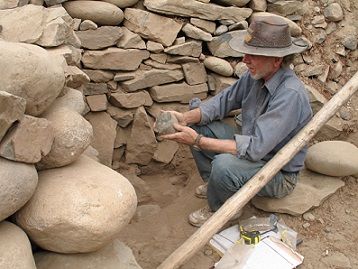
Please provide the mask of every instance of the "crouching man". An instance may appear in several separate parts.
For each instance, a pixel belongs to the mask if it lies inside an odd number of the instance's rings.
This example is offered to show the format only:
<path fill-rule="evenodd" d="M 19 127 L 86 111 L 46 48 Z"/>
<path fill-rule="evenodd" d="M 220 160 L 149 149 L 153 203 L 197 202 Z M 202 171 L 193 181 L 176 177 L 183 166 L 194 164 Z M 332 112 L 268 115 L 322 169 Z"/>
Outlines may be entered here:
<path fill-rule="evenodd" d="M 189 221 L 192 225 L 199 227 L 234 194 L 247 182 L 295 135 L 307 124 L 312 115 L 308 97 L 303 84 L 289 67 L 293 54 L 303 52 L 307 47 L 302 41 L 298 42 L 290 36 L 289 26 L 284 20 L 273 16 L 269 16 L 254 20 L 247 31 L 229 42 L 231 48 L 244 54 L 243 61 L 248 66 L 248 71 L 231 86 L 210 99 L 199 104 L 197 108 L 184 113 L 172 111 L 180 123 L 175 126 L 177 133 L 162 136 L 163 138 L 176 141 L 191 146 L 193 156 L 200 174 L 205 183 L 196 189 L 196 196 L 207 197 L 208 205 L 190 214 Z M 304 148 L 287 163 L 257 195 L 279 198 L 286 196 L 296 187 L 298 173 L 303 166 L 307 148 Z M 241 109 L 242 123 L 241 134 L 235 128 L 220 121 L 232 110 Z M 239 217 L 239 213 L 234 217 Z"/>

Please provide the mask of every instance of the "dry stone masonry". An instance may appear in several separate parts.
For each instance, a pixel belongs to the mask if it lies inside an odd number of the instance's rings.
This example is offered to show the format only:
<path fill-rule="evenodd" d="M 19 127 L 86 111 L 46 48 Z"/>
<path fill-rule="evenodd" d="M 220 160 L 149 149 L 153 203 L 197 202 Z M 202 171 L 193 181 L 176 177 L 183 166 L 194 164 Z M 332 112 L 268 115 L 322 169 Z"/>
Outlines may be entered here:
<path fill-rule="evenodd" d="M 315 113 L 335 94 L 358 69 L 357 30 L 349 1 L 316 1 L 231 0 L 36 0 L 0 0 L 0 240 L 0 268 L 50 268 L 62 268 L 64 262 L 71 268 L 109 268 L 140 268 L 129 249 L 115 237 L 135 214 L 137 203 L 145 204 L 151 201 L 147 185 L 138 175 L 152 164 L 170 165 L 180 146 L 176 142 L 158 140 L 152 125 L 161 110 L 186 111 L 192 98 L 207 99 L 234 83 L 248 69 L 241 61 L 243 55 L 231 49 L 228 44 L 231 39 L 247 28 L 252 18 L 269 15 L 280 16 L 288 22 L 292 36 L 305 39 L 311 45 L 308 51 L 295 57 L 292 67 L 304 81 Z M 357 174 L 357 148 L 351 144 L 341 144 L 337 141 L 328 145 L 318 144 L 310 148 L 306 166 L 316 172 L 305 170 L 296 191 L 283 202 L 258 198 L 254 202 L 255 206 L 265 210 L 299 215 L 320 203 L 344 184 L 338 177 Z M 355 124 L 348 105 L 330 120 L 316 137 L 316 141 L 336 139 L 344 131 L 351 130 Z M 43 250 L 33 256 L 28 238 Z M 338 162 L 332 163 L 324 159 L 333 152 Z M 351 156 L 341 156 L 338 149 L 345 147 Z"/>

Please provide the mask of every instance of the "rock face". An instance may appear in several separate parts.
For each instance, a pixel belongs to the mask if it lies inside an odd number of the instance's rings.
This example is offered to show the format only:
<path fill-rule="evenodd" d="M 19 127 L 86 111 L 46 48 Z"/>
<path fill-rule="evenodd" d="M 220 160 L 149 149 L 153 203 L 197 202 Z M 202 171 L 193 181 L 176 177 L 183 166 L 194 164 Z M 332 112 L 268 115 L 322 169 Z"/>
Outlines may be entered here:
<path fill-rule="evenodd" d="M 45 170 L 39 173 L 39 186 L 31 199 L 16 215 L 17 223 L 23 228 L 34 242 L 45 249 L 61 253 L 84 253 L 98 250 L 108 244 L 124 225 L 128 223 L 135 211 L 137 203 L 135 192 L 131 184 L 123 176 L 87 157 L 83 156 L 74 163 L 61 168 Z"/>
<path fill-rule="evenodd" d="M 118 48 L 110 48 L 100 51 L 87 51 L 83 54 L 82 61 L 85 67 L 95 69 L 121 70 L 128 71 L 136 70 L 139 66 L 142 60 L 149 58 L 149 52 L 141 50 L 134 49 L 126 50 Z"/>
<path fill-rule="evenodd" d="M 90 122 L 93 127 L 93 131 L 94 137 L 92 144 L 93 147 L 98 151 L 99 155 L 98 157 L 101 163 L 109 167 L 111 167 L 113 155 L 114 142 L 116 135 L 116 128 L 117 124 L 115 120 L 110 117 L 110 115 L 105 112 L 101 112 L 97 113 L 88 113 L 85 118 Z M 101 139 L 106 136 L 105 140 Z"/>
<path fill-rule="evenodd" d="M 144 165 L 148 164 L 151 160 L 155 151 L 156 144 L 156 140 L 152 126 L 144 107 L 139 107 L 135 115 L 132 127 L 131 134 L 127 142 L 126 162 L 131 163 L 139 163 Z"/>
<path fill-rule="evenodd" d="M 2 86 L 2 90 L 14 95 L 24 98 L 26 101 L 26 114 L 37 116 L 44 112 L 52 103 L 59 94 L 63 88 L 65 81 L 64 71 L 60 59 L 56 57 L 50 57 L 47 51 L 37 46 L 29 44 L 24 44 L 0 41 L 0 74 L 1 72 L 0 83 Z M 37 72 L 32 72 L 35 65 Z"/>
<path fill-rule="evenodd" d="M 248 8 L 228 7 L 223 7 L 218 5 L 201 3 L 201 2 L 193 0 L 180 0 L 176 1 L 166 0 L 145 0 L 144 3 L 145 7 L 152 11 L 168 15 L 172 15 L 188 17 L 195 17 L 208 20 L 217 20 L 224 19 L 231 20 L 239 22 L 247 18 L 252 14 L 252 10 Z"/>
<path fill-rule="evenodd" d="M 12 125 L 14 123 L 19 120 L 23 118 L 25 111 L 26 103 L 25 99 L 16 96 L 3 91 L 0 91 L 0 143 L 5 134 Z"/>
<path fill-rule="evenodd" d="M 13 162 L 2 158 L 0 158 L 0 176 L 1 180 L 0 187 L 0 221 L 5 219 L 14 213 L 24 205 L 31 197 L 35 191 L 38 181 L 38 177 L 37 172 L 34 165 L 26 164 L 17 162 Z"/>
<path fill-rule="evenodd" d="M 0 268 L 11 268 L 36 269 L 34 258 L 32 254 L 30 242 L 25 232 L 15 225 L 6 221 L 0 222 L 0 251 L 1 255 L 0 264 Z"/>
<path fill-rule="evenodd" d="M 121 268 L 126 269 L 141 269 L 141 268 L 136 261 L 131 249 L 129 248 L 123 243 L 118 240 L 115 240 L 99 251 L 86 254 L 72 254 L 66 255 L 50 252 L 42 252 L 36 253 L 35 257 L 37 269 L 49 269 L 47 268 L 56 269 L 96 269 L 100 268 L 111 269 L 117 269 Z"/>
<path fill-rule="evenodd" d="M 308 150 L 307 156 L 305 162 L 306 167 L 311 170 L 325 175 L 334 176 L 346 176 L 353 175 L 358 173 L 358 148 L 354 145 L 350 143 L 342 141 L 324 141 L 311 146 Z"/>
<path fill-rule="evenodd" d="M 30 43 L 48 47 L 53 47 L 65 44 L 70 44 L 77 47 L 81 46 L 71 27 L 73 21 L 66 11 L 63 7 L 55 7 L 47 9 L 42 6 L 30 5 L 25 5 L 25 6 L 18 8 L 0 11 L 0 25 L 2 25 L 2 29 L 1 34 L 6 41 Z"/>
<path fill-rule="evenodd" d="M 70 1 L 63 3 L 63 5 L 67 12 L 74 18 L 79 18 L 83 20 L 90 20 L 100 25 L 104 25 L 112 26 L 119 25 L 122 21 L 124 17 L 123 11 L 118 7 L 110 3 L 103 2 L 99 1 Z"/>
<path fill-rule="evenodd" d="M 54 132 L 53 128 L 48 120 L 25 115 L 18 125 L 10 131 L 0 144 L 0 156 L 1 156 L 9 160 L 28 163 L 36 163 L 40 161 L 42 157 L 49 153 L 54 139 Z M 31 144 L 27 143 L 31 140 Z"/>
<path fill-rule="evenodd" d="M 182 27 L 182 24 L 177 22 L 172 19 L 152 13 L 145 11 L 137 9 L 127 8 L 124 15 L 125 17 L 124 25 L 130 30 L 136 33 L 145 38 L 149 38 L 150 40 L 158 42 L 166 46 L 172 45 Z M 169 28 L 172 31 L 165 31 Z"/>
<path fill-rule="evenodd" d="M 81 43 L 82 47 L 93 50 L 106 48 L 115 45 L 122 36 L 123 34 L 120 28 L 111 26 L 105 26 L 101 27 L 97 28 L 99 29 L 82 31 L 77 31 L 77 35 L 81 41 Z"/>

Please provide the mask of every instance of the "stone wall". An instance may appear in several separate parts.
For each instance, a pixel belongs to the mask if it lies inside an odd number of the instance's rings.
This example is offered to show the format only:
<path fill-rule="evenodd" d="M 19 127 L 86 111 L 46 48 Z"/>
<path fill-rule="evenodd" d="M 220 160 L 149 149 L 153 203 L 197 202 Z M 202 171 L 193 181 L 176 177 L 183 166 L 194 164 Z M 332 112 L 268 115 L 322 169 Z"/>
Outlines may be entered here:
<path fill-rule="evenodd" d="M 340 4 L 327 1 L 321 4 L 309 1 L 223 0 L 144 0 L 67 1 L 63 0 L 0 0 L 0 81 L 2 86 L 0 90 L 0 194 L 0 221 L 13 215 L 18 224 L 36 244 L 47 250 L 64 253 L 79 253 L 100 250 L 111 241 L 111 237 L 127 223 L 134 213 L 137 200 L 133 188 L 124 177 L 108 168 L 117 169 L 124 165 L 147 167 L 155 163 L 170 164 L 179 147 L 175 142 L 158 140 L 153 129 L 153 122 L 160 109 L 186 111 L 191 98 L 207 99 L 229 86 L 247 70 L 241 60 L 243 55 L 232 50 L 228 45 L 229 40 L 246 28 L 253 17 L 271 14 L 283 17 L 289 24 L 292 36 L 303 38 L 311 44 L 308 51 L 295 57 L 292 67 L 304 81 L 310 94 L 312 107 L 315 112 L 357 71 L 357 25 L 349 23 L 353 17 L 350 1 L 344 1 Z M 354 123 L 349 107 L 344 107 L 321 131 L 317 139 L 329 139 L 337 137 Z M 140 190 L 144 186 L 140 180 L 130 179 L 138 194 L 138 203 L 148 198 Z M 117 201 L 116 191 L 123 194 L 118 202 L 121 206 L 113 206 L 113 199 Z M 100 193 L 106 193 L 112 202 L 104 198 Z M 109 219 L 116 219 L 115 225 L 109 225 Z M 6 246 L 6 242 L 0 242 L 0 246 Z M 46 260 L 39 255 L 38 260 Z M 90 158 L 98 159 L 101 164 Z"/>

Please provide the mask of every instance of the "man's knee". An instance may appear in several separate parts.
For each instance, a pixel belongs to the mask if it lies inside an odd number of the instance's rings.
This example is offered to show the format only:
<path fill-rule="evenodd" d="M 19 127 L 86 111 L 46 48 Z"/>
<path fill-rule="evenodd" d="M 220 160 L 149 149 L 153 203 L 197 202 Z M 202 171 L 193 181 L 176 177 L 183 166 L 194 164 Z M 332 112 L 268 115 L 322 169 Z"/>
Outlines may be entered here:
<path fill-rule="evenodd" d="M 212 168 L 211 177 L 215 180 L 222 180 L 226 177 L 229 176 L 236 164 L 238 158 L 231 154 L 217 154 L 212 162 Z"/>

